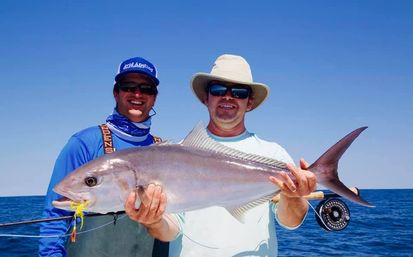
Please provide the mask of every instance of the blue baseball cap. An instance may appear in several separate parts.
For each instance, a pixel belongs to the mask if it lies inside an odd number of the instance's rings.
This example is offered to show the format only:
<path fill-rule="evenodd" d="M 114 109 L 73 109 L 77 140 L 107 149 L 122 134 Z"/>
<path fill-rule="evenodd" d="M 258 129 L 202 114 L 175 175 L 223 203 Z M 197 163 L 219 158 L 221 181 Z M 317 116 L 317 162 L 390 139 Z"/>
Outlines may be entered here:
<path fill-rule="evenodd" d="M 152 63 L 145 59 L 141 57 L 135 57 L 126 60 L 122 62 L 119 66 L 118 71 L 115 77 L 115 82 L 117 82 L 125 75 L 131 73 L 140 73 L 146 75 L 152 79 L 155 83 L 156 87 L 159 83 L 159 81 L 157 77 L 157 69 Z"/>

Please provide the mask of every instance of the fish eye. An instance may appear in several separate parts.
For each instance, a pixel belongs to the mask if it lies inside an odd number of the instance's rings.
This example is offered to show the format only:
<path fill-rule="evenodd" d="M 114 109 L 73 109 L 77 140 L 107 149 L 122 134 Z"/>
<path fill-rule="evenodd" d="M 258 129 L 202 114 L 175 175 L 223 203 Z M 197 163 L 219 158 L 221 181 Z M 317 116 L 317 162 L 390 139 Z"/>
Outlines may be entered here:
<path fill-rule="evenodd" d="M 86 177 L 84 180 L 85 184 L 90 187 L 96 186 L 97 184 L 97 179 L 98 178 L 94 177 L 90 176 L 92 177 Z"/>

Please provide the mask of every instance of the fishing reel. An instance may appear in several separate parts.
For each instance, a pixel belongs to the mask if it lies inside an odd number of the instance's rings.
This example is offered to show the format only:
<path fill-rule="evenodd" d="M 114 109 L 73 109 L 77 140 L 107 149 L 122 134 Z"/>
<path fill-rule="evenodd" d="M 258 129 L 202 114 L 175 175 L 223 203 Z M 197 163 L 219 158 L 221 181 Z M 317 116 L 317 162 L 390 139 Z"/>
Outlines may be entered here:
<path fill-rule="evenodd" d="M 340 231 L 344 229 L 348 226 L 350 219 L 350 212 L 348 207 L 343 201 L 338 198 L 338 195 L 332 194 L 333 196 L 326 195 L 326 198 L 320 202 L 316 208 L 316 212 L 315 216 L 318 223 L 322 228 L 328 231 Z"/>
<path fill-rule="evenodd" d="M 321 200 L 317 206 L 315 210 L 315 216 L 318 223 L 322 228 L 328 231 L 340 231 L 346 228 L 350 221 L 350 212 L 348 207 L 346 203 L 338 198 L 342 197 L 338 194 L 332 193 L 325 193 L 322 191 L 317 191 L 319 192 L 314 192 L 304 198 L 310 200 Z M 359 188 L 353 187 L 349 189 L 356 195 L 360 195 Z M 272 200 L 275 204 L 280 200 L 280 196 L 276 195 Z"/>

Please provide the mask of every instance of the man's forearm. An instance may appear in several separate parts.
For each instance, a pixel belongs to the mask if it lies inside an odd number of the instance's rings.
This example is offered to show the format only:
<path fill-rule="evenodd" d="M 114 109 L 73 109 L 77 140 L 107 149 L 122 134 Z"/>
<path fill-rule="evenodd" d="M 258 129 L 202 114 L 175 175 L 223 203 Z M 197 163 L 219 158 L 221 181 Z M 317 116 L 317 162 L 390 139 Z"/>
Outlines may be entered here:
<path fill-rule="evenodd" d="M 174 216 L 169 214 L 164 214 L 161 220 L 158 222 L 154 224 L 148 225 L 146 227 L 150 235 L 159 240 L 167 242 L 175 239 L 179 232 L 180 227 L 179 226 L 178 222 Z"/>
<path fill-rule="evenodd" d="M 302 197 L 288 197 L 282 194 L 281 193 L 279 202 L 277 205 L 277 216 L 279 221 L 284 225 L 288 227 L 296 227 L 300 225 L 306 214 L 308 210 L 308 204 L 306 200 Z"/>

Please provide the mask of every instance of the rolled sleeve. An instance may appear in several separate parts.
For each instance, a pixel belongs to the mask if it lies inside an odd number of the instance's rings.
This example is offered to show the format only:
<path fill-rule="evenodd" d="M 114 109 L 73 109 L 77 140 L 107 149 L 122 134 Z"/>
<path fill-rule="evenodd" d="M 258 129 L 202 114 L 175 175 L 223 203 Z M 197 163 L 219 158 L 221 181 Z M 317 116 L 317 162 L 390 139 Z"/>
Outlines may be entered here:
<path fill-rule="evenodd" d="M 273 211 L 275 219 L 279 225 L 285 229 L 290 230 L 294 230 L 300 227 L 303 223 L 308 213 L 308 210 L 307 212 L 303 218 L 300 224 L 296 226 L 293 227 L 285 225 L 279 220 L 277 213 L 277 204 L 271 203 L 271 210 Z"/>

